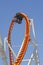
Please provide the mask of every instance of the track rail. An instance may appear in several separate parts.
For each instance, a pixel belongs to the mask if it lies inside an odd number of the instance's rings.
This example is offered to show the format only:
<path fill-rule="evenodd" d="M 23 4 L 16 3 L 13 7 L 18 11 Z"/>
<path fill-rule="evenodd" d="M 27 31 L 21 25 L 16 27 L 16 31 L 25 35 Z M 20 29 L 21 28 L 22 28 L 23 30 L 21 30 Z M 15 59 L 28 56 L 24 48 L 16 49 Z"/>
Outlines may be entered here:
<path fill-rule="evenodd" d="M 13 57 L 12 52 L 9 47 L 9 51 L 10 61 L 10 65 L 20 65 L 21 62 L 26 52 L 28 45 L 28 44 L 30 40 L 30 21 L 26 14 L 22 13 L 19 13 L 19 15 L 25 19 L 25 24 L 26 22 L 25 27 L 26 25 L 25 30 L 25 34 L 24 39 L 22 43 L 21 47 L 19 51 L 15 61 L 14 62 L 13 64 Z M 14 17 L 10 25 L 10 27 L 8 33 L 8 42 L 11 46 L 11 34 L 14 24 L 14 23 L 16 20 Z"/>

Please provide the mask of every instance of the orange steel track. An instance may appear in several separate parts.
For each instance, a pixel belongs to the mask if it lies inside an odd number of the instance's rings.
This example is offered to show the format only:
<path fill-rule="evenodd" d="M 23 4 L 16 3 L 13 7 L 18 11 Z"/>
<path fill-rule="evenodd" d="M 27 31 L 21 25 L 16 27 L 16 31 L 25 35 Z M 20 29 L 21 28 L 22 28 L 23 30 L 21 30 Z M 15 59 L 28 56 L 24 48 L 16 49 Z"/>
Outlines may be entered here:
<path fill-rule="evenodd" d="M 26 25 L 25 30 L 25 34 L 24 39 L 22 43 L 21 47 L 19 51 L 15 61 L 14 62 L 13 64 L 13 57 L 12 52 L 9 47 L 9 51 L 10 61 L 10 65 L 20 65 L 21 62 L 26 52 L 28 45 L 28 44 L 30 40 L 30 21 L 27 15 L 23 13 L 20 13 L 20 17 L 21 15 L 25 20 L 26 24 L 24 25 Z M 11 34 L 14 24 L 15 20 L 14 17 L 10 25 L 10 27 L 8 33 L 8 42 L 11 46 Z"/>

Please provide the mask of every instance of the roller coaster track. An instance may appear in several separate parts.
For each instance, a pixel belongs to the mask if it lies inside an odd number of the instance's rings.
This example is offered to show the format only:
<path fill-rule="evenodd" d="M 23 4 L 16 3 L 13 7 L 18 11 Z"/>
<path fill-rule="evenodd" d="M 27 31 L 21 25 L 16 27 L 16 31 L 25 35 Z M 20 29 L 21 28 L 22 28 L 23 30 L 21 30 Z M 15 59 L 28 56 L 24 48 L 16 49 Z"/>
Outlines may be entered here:
<path fill-rule="evenodd" d="M 30 21 L 27 15 L 23 13 L 17 13 L 17 15 L 13 18 L 9 28 L 8 35 L 8 40 L 7 38 L 9 45 L 10 43 L 11 48 L 12 47 L 11 40 L 11 33 L 15 22 L 20 24 L 22 20 L 23 17 L 25 20 L 25 24 L 26 22 L 25 27 L 26 25 L 25 30 L 25 34 L 24 39 L 22 43 L 21 47 L 19 51 L 15 61 L 13 59 L 13 55 L 11 50 L 10 49 L 9 47 L 9 51 L 10 61 L 10 65 L 20 65 L 21 62 L 26 52 L 28 45 L 28 44 L 30 40 Z M 14 62 L 14 63 L 13 64 L 13 62 Z"/>

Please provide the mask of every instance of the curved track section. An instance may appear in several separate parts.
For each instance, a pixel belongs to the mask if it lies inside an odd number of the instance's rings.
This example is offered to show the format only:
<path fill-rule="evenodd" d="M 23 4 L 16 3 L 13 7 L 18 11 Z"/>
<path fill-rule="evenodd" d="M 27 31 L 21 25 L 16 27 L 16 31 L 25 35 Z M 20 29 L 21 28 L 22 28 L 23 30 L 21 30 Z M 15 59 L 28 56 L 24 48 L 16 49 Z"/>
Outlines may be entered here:
<path fill-rule="evenodd" d="M 29 40 L 30 42 L 30 21 L 26 14 L 22 13 L 17 13 L 17 16 L 16 14 L 15 19 L 14 17 L 10 25 L 10 27 L 8 33 L 8 42 L 11 46 L 11 38 L 10 40 L 11 36 L 11 32 L 13 28 L 14 22 L 18 21 L 16 22 L 21 23 L 22 18 L 26 19 L 25 20 L 25 24 L 26 22 L 25 27 L 26 25 L 25 30 L 25 34 L 24 39 L 22 43 L 21 47 L 19 51 L 15 61 L 14 61 L 13 65 L 20 65 L 21 62 L 26 52 L 28 45 Z M 12 61 L 13 59 L 12 56 L 13 58 L 11 50 L 9 48 L 10 60 L 10 65 L 12 65 Z"/>

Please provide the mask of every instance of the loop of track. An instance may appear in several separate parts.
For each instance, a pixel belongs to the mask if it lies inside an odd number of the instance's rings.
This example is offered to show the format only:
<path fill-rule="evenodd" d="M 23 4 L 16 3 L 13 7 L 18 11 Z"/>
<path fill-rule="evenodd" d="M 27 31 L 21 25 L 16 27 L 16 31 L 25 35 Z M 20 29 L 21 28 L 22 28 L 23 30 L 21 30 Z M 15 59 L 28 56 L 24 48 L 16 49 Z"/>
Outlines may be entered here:
<path fill-rule="evenodd" d="M 9 47 L 9 51 L 10 61 L 10 65 L 20 65 L 21 62 L 26 52 L 28 45 L 28 44 L 30 40 L 30 21 L 26 14 L 22 13 L 20 13 L 20 17 L 21 15 L 25 20 L 25 24 L 26 22 L 25 26 L 26 24 L 25 33 L 24 40 L 23 41 L 20 49 L 18 53 L 15 61 L 14 62 L 13 64 L 13 57 L 12 52 Z M 15 19 L 13 19 L 10 25 L 10 27 L 8 33 L 8 42 L 11 46 L 11 33 L 14 25 Z"/>

